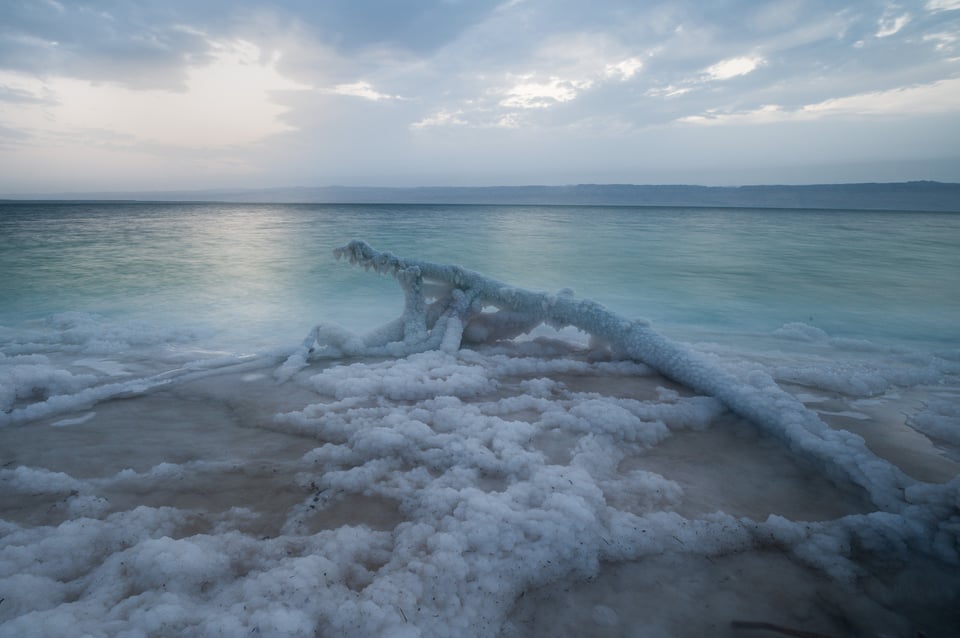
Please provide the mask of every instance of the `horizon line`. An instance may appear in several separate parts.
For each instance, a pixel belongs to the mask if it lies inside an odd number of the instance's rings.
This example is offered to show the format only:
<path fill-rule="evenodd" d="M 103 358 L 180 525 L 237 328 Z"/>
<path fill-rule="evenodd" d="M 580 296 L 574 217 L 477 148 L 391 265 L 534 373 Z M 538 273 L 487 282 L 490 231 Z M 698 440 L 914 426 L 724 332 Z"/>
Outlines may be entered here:
<path fill-rule="evenodd" d="M 760 183 L 729 185 L 711 185 L 690 183 L 585 182 L 556 184 L 529 183 L 525 184 L 449 185 L 356 185 L 336 184 L 244 187 L 169 188 L 155 189 L 146 188 L 117 190 L 65 190 L 46 192 L 14 192 L 0 193 L 0 200 L 37 199 L 56 201 L 68 195 L 74 200 L 81 199 L 85 196 L 104 195 L 117 196 L 131 194 L 241 193 L 250 192 L 338 189 L 399 190 L 412 191 L 416 190 L 493 189 L 519 189 L 530 188 L 557 189 L 581 187 L 636 187 L 720 189 L 827 187 L 846 186 L 884 186 L 925 184 L 930 185 L 960 186 L 960 182 L 951 182 L 928 179 L 894 181 L 814 182 L 793 184 L 781 183 Z"/>

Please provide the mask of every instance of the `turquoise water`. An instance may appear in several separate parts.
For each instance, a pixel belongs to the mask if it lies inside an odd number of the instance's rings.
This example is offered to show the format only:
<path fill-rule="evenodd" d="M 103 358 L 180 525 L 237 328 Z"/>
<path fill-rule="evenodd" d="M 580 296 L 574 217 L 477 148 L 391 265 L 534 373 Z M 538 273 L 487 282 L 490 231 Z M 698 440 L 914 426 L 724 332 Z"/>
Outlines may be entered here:
<path fill-rule="evenodd" d="M 251 340 L 260 345 L 295 340 L 315 322 L 330 321 L 367 329 L 394 315 L 402 302 L 393 283 L 335 262 L 331 249 L 357 237 L 403 256 L 460 264 L 521 287 L 553 291 L 567 286 L 625 316 L 651 319 L 659 329 L 677 334 L 770 332 L 790 322 L 803 322 L 837 336 L 957 343 L 960 339 L 960 215 L 902 212 L 523 206 L 276 205 L 115 203 L 77 204 L 18 203 L 0 206 L 0 324 L 8 325 L 57 313 L 74 311 L 208 329 L 224 340 Z"/>

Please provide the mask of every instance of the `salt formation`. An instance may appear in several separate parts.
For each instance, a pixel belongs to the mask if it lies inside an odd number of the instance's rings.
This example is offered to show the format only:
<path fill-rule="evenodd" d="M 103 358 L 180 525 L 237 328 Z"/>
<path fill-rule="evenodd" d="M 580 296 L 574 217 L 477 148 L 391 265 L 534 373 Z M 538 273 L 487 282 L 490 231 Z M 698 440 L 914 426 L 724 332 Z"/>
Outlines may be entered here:
<path fill-rule="evenodd" d="M 0 636 L 180 636 L 513 637 L 569 635 L 683 637 L 736 634 L 730 621 L 769 623 L 823 633 L 914 637 L 918 628 L 933 636 L 956 628 L 960 586 L 960 478 L 924 483 L 870 450 L 862 438 L 828 422 L 877 409 L 889 394 L 957 374 L 956 359 L 918 358 L 842 378 L 845 361 L 724 356 L 671 341 L 643 323 L 625 320 L 590 300 L 521 290 L 458 267 L 397 258 L 355 241 L 337 255 L 396 277 L 406 295 L 402 317 L 367 335 L 319 325 L 296 351 L 201 358 L 143 372 L 141 353 L 92 362 L 84 348 L 48 356 L 30 346 L 58 333 L 11 340 L 0 426 Z M 952 433 L 954 383 L 911 417 L 919 430 Z M 560 339 L 509 340 L 542 324 L 577 327 L 593 337 L 589 349 Z M 788 335 L 822 338 L 794 325 Z M 803 394 L 787 392 L 785 383 L 803 383 Z"/>
<path fill-rule="evenodd" d="M 898 468 L 869 452 L 862 438 L 847 431 L 832 429 L 789 393 L 783 391 L 769 375 L 755 369 L 738 378 L 681 345 L 654 331 L 646 322 L 625 320 L 590 299 L 577 299 L 569 289 L 553 294 L 518 289 L 462 267 L 401 258 L 388 252 L 378 252 L 363 241 L 354 241 L 334 251 L 336 256 L 374 271 L 395 276 L 405 295 L 403 316 L 362 337 L 336 326 L 317 325 L 277 373 L 281 379 L 289 377 L 311 357 L 370 356 L 402 356 L 436 349 L 454 353 L 463 342 L 480 343 L 512 338 L 545 323 L 557 329 L 573 326 L 608 344 L 616 354 L 645 363 L 671 379 L 695 391 L 718 399 L 734 412 L 768 429 L 795 451 L 811 457 L 827 474 L 848 478 L 868 490 L 876 506 L 898 512 L 908 505 L 904 493 L 914 482 Z"/>

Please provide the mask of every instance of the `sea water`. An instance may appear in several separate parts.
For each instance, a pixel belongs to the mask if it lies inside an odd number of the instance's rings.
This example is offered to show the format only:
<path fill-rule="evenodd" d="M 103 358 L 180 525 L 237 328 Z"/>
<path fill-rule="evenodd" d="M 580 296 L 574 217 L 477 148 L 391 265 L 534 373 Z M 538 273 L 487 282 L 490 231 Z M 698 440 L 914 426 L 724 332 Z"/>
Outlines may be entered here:
<path fill-rule="evenodd" d="M 23 202 L 0 205 L 0 635 L 312 635 L 483 636 L 563 635 L 654 636 L 749 635 L 751 621 L 835 635 L 949 635 L 960 624 L 958 563 L 960 430 L 960 215 L 916 212 L 523 206 L 277 205 Z M 361 336 L 401 314 L 404 298 L 395 280 L 334 260 L 333 249 L 356 237 L 401 256 L 463 266 L 514 286 L 593 299 L 626 320 L 642 320 L 689 356 L 686 366 L 722 379 L 724 401 L 700 393 L 573 330 L 540 329 L 514 341 L 375 357 L 317 358 L 288 378 L 275 373 L 316 323 L 336 323 Z M 744 419 L 738 400 L 770 410 Z"/>

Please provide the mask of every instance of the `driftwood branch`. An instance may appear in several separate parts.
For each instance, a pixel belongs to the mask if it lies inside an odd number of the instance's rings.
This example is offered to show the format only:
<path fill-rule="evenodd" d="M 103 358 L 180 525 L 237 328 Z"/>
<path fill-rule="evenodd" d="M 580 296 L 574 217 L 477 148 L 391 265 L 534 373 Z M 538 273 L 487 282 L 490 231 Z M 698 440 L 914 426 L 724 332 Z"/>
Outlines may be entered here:
<path fill-rule="evenodd" d="M 300 347 L 277 372 L 278 379 L 287 379 L 312 358 L 352 356 L 403 356 L 427 350 L 457 351 L 463 342 L 482 343 L 513 338 L 545 323 L 557 328 L 573 326 L 608 344 L 617 355 L 645 363 L 671 379 L 699 393 L 715 397 L 735 413 L 759 425 L 784 441 L 791 450 L 818 462 L 827 475 L 839 480 L 851 480 L 867 489 L 877 507 L 900 512 L 906 505 L 902 490 L 916 482 L 893 465 L 871 453 L 861 437 L 843 430 L 834 430 L 790 394 L 779 387 L 769 375 L 757 369 L 745 378 L 731 373 L 687 347 L 656 332 L 647 322 L 627 320 L 590 299 L 576 298 L 570 290 L 550 293 L 525 290 L 461 267 L 399 257 L 389 252 L 379 252 L 363 241 L 353 241 L 333 252 L 337 258 L 396 278 L 405 295 L 403 316 L 362 337 L 336 326 L 322 324 L 314 328 Z"/>

